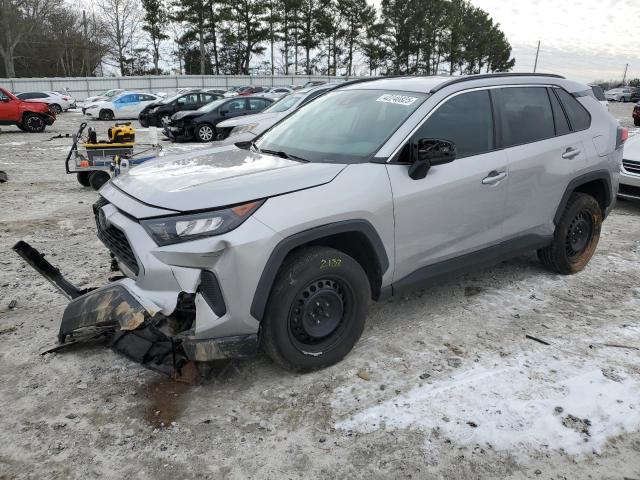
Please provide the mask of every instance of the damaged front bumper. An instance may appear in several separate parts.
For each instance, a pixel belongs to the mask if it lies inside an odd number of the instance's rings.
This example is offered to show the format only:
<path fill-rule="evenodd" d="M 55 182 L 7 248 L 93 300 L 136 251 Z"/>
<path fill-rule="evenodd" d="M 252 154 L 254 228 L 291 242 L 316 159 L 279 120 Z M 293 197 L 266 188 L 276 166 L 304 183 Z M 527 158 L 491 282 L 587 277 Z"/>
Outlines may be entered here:
<path fill-rule="evenodd" d="M 167 374 L 174 378 L 183 378 L 186 372 L 194 372 L 193 363 L 248 356 L 256 353 L 258 346 L 258 334 L 250 334 L 211 338 L 197 338 L 193 333 L 189 314 L 184 315 L 193 299 L 187 296 L 182 308 L 176 309 L 176 315 L 165 316 L 158 307 L 137 295 L 130 279 L 123 279 L 99 288 L 81 290 L 63 277 L 59 270 L 49 263 L 44 256 L 25 242 L 20 241 L 13 248 L 23 259 L 50 282 L 70 300 L 63 314 L 58 337 L 59 344 L 64 344 L 70 340 L 74 342 L 95 338 L 96 334 L 109 335 L 111 347 L 129 358 L 150 368 Z"/>

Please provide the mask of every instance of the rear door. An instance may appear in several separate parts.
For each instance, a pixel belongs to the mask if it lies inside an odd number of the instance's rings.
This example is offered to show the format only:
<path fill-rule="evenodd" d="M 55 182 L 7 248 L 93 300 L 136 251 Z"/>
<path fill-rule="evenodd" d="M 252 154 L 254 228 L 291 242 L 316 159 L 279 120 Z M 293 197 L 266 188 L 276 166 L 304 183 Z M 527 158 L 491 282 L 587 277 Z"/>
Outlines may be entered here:
<path fill-rule="evenodd" d="M 577 166 L 584 162 L 587 157 L 580 132 L 572 130 L 562 106 L 553 88 L 542 86 L 515 86 L 499 88 L 495 92 L 501 119 L 502 145 L 505 149 L 509 164 L 509 190 L 505 213 L 504 233 L 506 238 L 518 237 L 527 235 L 540 236 L 551 236 L 554 230 L 553 218 L 567 184 L 567 178 L 571 177 Z"/>
<path fill-rule="evenodd" d="M 393 192 L 396 230 L 396 268 L 393 281 L 398 281 L 419 268 L 491 246 L 502 241 L 504 212 L 507 195 L 508 172 L 506 156 L 503 151 L 497 150 L 491 99 L 488 89 L 457 93 L 447 99 L 436 108 L 413 136 L 413 141 L 423 138 L 435 138 L 454 141 L 459 156 L 451 163 L 432 167 L 424 179 L 414 180 L 408 176 L 408 165 L 403 162 L 402 154 L 387 165 Z M 410 147 L 408 142 L 403 151 Z"/>
<path fill-rule="evenodd" d="M 219 95 L 217 95 L 209 93 L 200 93 L 199 95 L 198 104 L 198 108 L 207 104 L 219 98 Z"/>
<path fill-rule="evenodd" d="M 200 98 L 198 93 L 190 93 L 182 96 L 176 100 L 176 111 L 190 111 L 197 110 L 201 106 L 200 102 Z"/>
<path fill-rule="evenodd" d="M 248 99 L 249 103 L 249 113 L 251 114 L 258 113 L 265 109 L 271 102 L 268 101 L 262 98 L 250 98 Z"/>
<path fill-rule="evenodd" d="M 225 119 L 232 118 L 243 115 L 247 114 L 248 110 L 247 99 L 243 97 L 239 97 L 229 101 L 220 107 L 219 108 L 221 119 Z"/>

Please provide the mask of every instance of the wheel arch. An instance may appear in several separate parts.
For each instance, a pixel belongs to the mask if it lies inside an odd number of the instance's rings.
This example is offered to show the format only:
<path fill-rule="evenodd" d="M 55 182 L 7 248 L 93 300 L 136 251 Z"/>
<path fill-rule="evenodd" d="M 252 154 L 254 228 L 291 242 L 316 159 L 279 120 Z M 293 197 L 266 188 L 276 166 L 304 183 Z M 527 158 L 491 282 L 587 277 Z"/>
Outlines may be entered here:
<path fill-rule="evenodd" d="M 354 258 L 364 269 L 370 284 L 373 298 L 376 299 L 380 296 L 382 277 L 389 267 L 389 261 L 383 242 L 372 224 L 365 220 L 348 220 L 328 224 L 320 226 L 294 234 L 280 241 L 271 253 L 261 275 L 251 304 L 250 313 L 258 322 L 262 320 L 269 296 L 278 273 L 285 260 L 293 251 L 309 246 L 325 246 L 337 249 Z"/>
<path fill-rule="evenodd" d="M 573 179 L 568 185 L 562 197 L 554 218 L 554 224 L 558 225 L 559 221 L 571 195 L 575 192 L 579 192 L 588 194 L 592 196 L 598 201 L 603 213 L 603 219 L 607 216 L 613 201 L 611 174 L 609 170 L 598 170 L 581 175 Z"/>

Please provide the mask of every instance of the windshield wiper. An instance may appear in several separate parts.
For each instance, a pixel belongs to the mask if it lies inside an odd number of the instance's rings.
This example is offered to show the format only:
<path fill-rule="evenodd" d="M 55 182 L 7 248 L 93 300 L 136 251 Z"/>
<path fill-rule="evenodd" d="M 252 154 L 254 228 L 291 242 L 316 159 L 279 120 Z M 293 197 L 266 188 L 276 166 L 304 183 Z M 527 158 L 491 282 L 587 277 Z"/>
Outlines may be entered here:
<path fill-rule="evenodd" d="M 290 154 L 287 153 L 283 151 L 279 151 L 263 149 L 261 150 L 257 150 L 261 153 L 263 153 L 278 156 L 285 159 L 289 159 L 307 163 L 309 160 Z"/>

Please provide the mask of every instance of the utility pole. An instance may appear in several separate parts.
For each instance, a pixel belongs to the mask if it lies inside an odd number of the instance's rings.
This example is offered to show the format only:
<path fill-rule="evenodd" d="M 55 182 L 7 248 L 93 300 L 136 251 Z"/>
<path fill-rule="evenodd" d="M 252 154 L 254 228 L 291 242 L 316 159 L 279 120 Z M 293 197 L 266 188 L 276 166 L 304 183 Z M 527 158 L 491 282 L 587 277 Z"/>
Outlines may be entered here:
<path fill-rule="evenodd" d="M 533 72 L 535 73 L 537 69 L 538 58 L 540 49 L 540 45 L 541 43 L 539 39 L 538 43 L 535 60 L 534 68 Z"/>
<path fill-rule="evenodd" d="M 625 85 L 627 73 L 628 72 L 628 68 L 629 64 L 626 64 L 624 73 L 622 83 L 623 87 Z"/>

